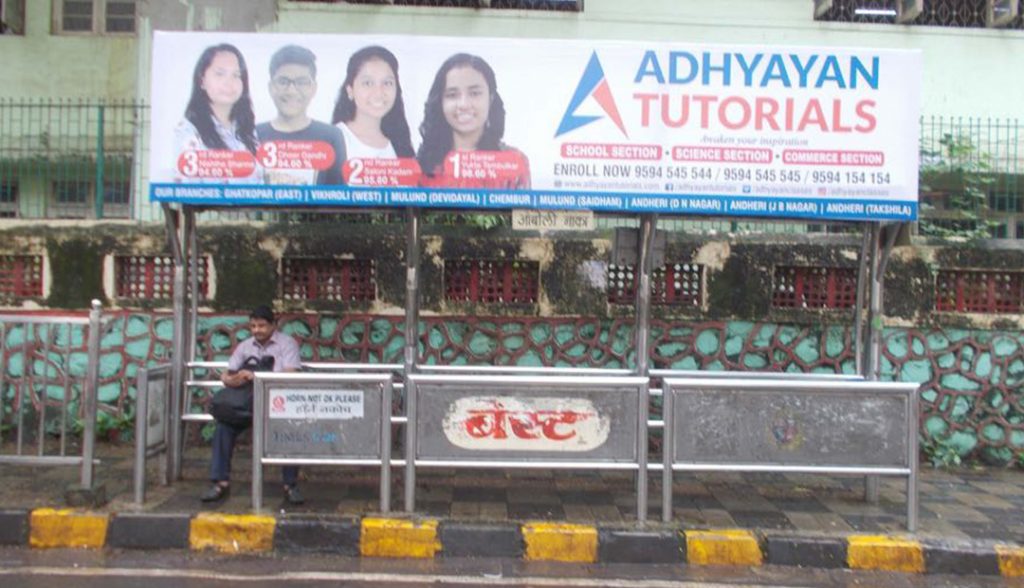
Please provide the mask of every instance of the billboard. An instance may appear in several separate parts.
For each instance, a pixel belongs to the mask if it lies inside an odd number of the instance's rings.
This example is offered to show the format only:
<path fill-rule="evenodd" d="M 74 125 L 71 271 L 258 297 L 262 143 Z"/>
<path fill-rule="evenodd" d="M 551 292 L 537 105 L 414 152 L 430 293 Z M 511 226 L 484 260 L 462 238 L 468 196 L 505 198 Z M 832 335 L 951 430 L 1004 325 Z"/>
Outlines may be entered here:
<path fill-rule="evenodd" d="M 918 146 L 922 59 L 919 51 L 561 40 L 392 36 L 157 32 L 153 48 L 150 175 L 152 200 L 210 206 L 321 206 L 563 210 L 847 220 L 913 220 L 917 217 Z"/>

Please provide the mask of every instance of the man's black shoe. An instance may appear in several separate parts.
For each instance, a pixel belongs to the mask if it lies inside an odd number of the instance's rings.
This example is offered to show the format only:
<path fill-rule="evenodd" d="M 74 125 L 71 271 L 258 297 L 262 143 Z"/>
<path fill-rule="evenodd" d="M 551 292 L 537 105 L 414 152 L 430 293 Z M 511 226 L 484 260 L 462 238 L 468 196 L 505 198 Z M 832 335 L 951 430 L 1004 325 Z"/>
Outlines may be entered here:
<path fill-rule="evenodd" d="M 200 497 L 201 502 L 217 502 L 227 498 L 230 494 L 230 486 L 213 483 Z"/>
<path fill-rule="evenodd" d="M 299 505 L 304 504 L 305 500 L 297 486 L 284 486 L 284 498 L 287 503 L 291 505 Z"/>

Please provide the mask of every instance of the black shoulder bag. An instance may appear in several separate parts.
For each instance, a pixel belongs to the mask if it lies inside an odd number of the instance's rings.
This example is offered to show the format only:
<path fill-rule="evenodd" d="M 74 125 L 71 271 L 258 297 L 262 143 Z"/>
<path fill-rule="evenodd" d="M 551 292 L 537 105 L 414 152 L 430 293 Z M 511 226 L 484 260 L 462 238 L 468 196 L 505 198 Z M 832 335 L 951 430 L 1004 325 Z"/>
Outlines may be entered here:
<path fill-rule="evenodd" d="M 210 407 L 210 413 L 216 421 L 237 427 L 243 427 L 251 425 L 253 414 L 253 393 L 254 387 L 252 382 L 248 382 L 238 387 L 226 387 L 221 389 L 213 396 Z M 274 356 L 264 356 L 259 358 L 250 357 L 244 362 L 239 371 L 243 370 L 258 371 L 273 371 L 274 363 Z"/>

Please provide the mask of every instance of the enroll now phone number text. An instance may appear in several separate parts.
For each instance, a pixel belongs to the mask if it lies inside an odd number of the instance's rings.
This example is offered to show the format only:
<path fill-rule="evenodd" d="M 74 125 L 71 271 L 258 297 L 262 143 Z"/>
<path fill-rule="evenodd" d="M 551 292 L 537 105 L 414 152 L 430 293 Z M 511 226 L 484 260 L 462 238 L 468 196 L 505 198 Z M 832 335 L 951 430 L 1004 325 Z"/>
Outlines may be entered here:
<path fill-rule="evenodd" d="M 802 183 L 825 184 L 869 185 L 888 185 L 891 181 L 890 174 L 885 172 L 844 171 L 826 170 L 799 170 L 755 168 L 722 168 L 722 181 L 753 181 L 765 183 L 774 183 L 797 184 Z"/>
<path fill-rule="evenodd" d="M 891 184 L 891 175 L 887 172 L 843 171 L 825 170 L 800 170 L 736 167 L 716 168 L 709 166 L 670 166 L 663 168 L 659 166 L 634 166 L 633 175 L 639 178 L 660 178 L 682 180 L 748 181 L 752 182 L 794 184 L 804 183 L 825 184 L 886 185 Z"/>

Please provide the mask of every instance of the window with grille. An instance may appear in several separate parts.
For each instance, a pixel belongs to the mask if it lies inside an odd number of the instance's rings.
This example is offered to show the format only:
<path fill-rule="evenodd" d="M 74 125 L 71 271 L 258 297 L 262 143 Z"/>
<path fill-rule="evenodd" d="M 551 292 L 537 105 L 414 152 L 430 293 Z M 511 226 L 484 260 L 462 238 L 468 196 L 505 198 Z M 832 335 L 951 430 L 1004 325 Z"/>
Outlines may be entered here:
<path fill-rule="evenodd" d="M 145 299 L 167 300 L 173 298 L 174 269 L 173 258 L 169 256 L 115 256 L 114 261 L 115 283 L 115 294 L 117 298 L 138 300 Z M 208 297 L 208 258 L 201 257 L 198 264 L 199 284 L 199 293 L 201 298 Z"/>
<path fill-rule="evenodd" d="M 994 271 L 977 271 L 943 270 L 938 273 L 936 284 L 936 310 L 958 312 L 1001 313 L 1017 313 L 1024 312 L 1024 272 Z"/>
<path fill-rule="evenodd" d="M 126 217 L 130 216 L 130 203 L 131 185 L 130 181 L 113 181 L 104 183 L 103 202 L 104 202 L 103 213 L 104 217 Z"/>
<path fill-rule="evenodd" d="M 814 0 L 815 19 L 825 21 L 885 24 L 894 24 L 901 20 L 901 14 L 911 17 L 900 24 L 968 28 L 999 27 L 1021 29 L 1022 25 L 1018 0 L 923 0 L 918 13 L 914 0 Z"/>
<path fill-rule="evenodd" d="M 5 255 L 0 257 L 0 297 L 38 297 L 43 295 L 43 257 L 36 255 Z"/>
<path fill-rule="evenodd" d="M 75 205 L 88 203 L 91 191 L 91 183 L 87 181 L 77 180 L 72 180 L 68 181 L 59 181 L 54 183 L 54 193 L 57 204 L 64 204 Z"/>
<path fill-rule="evenodd" d="M 53 216 L 60 218 L 87 218 L 92 212 L 92 182 L 84 180 L 61 180 L 53 183 L 53 191 L 55 204 Z"/>
<path fill-rule="evenodd" d="M 446 260 L 444 266 L 445 300 L 454 302 L 495 303 L 518 304 L 533 304 L 537 302 L 539 281 L 539 265 L 536 261 Z"/>
<path fill-rule="evenodd" d="M 776 266 L 774 274 L 772 305 L 779 308 L 845 309 L 854 307 L 856 301 L 857 273 L 855 269 L 849 268 L 826 267 Z"/>
<path fill-rule="evenodd" d="M 0 0 L 0 34 L 11 35 L 24 35 L 25 13 L 25 0 Z"/>
<path fill-rule="evenodd" d="M 701 306 L 703 302 L 703 286 L 702 281 L 704 265 L 692 263 L 670 263 L 654 270 L 652 274 L 652 289 L 651 302 L 656 305 L 677 306 Z M 610 264 L 608 270 L 608 302 L 614 304 L 635 304 L 638 275 L 633 266 Z"/>
<path fill-rule="evenodd" d="M 104 8 L 104 24 L 106 33 L 133 33 L 135 30 L 135 12 L 136 8 L 134 0 L 106 0 Z"/>
<path fill-rule="evenodd" d="M 583 0 L 288 0 L 292 2 L 331 4 L 355 4 L 444 7 L 508 9 L 531 10 L 564 11 L 582 11 Z"/>
<path fill-rule="evenodd" d="M 330 258 L 284 258 L 282 262 L 281 283 L 283 300 L 316 300 L 350 302 L 373 301 L 376 297 L 375 263 L 371 260 L 336 259 Z"/>
<path fill-rule="evenodd" d="M 132 34 L 136 29 L 135 18 L 136 20 L 137 0 L 54 0 L 54 28 L 57 33 Z"/>
<path fill-rule="evenodd" d="M 5 181 L 0 181 L 0 218 L 14 218 L 18 216 L 18 185 L 16 180 L 7 180 Z"/>

